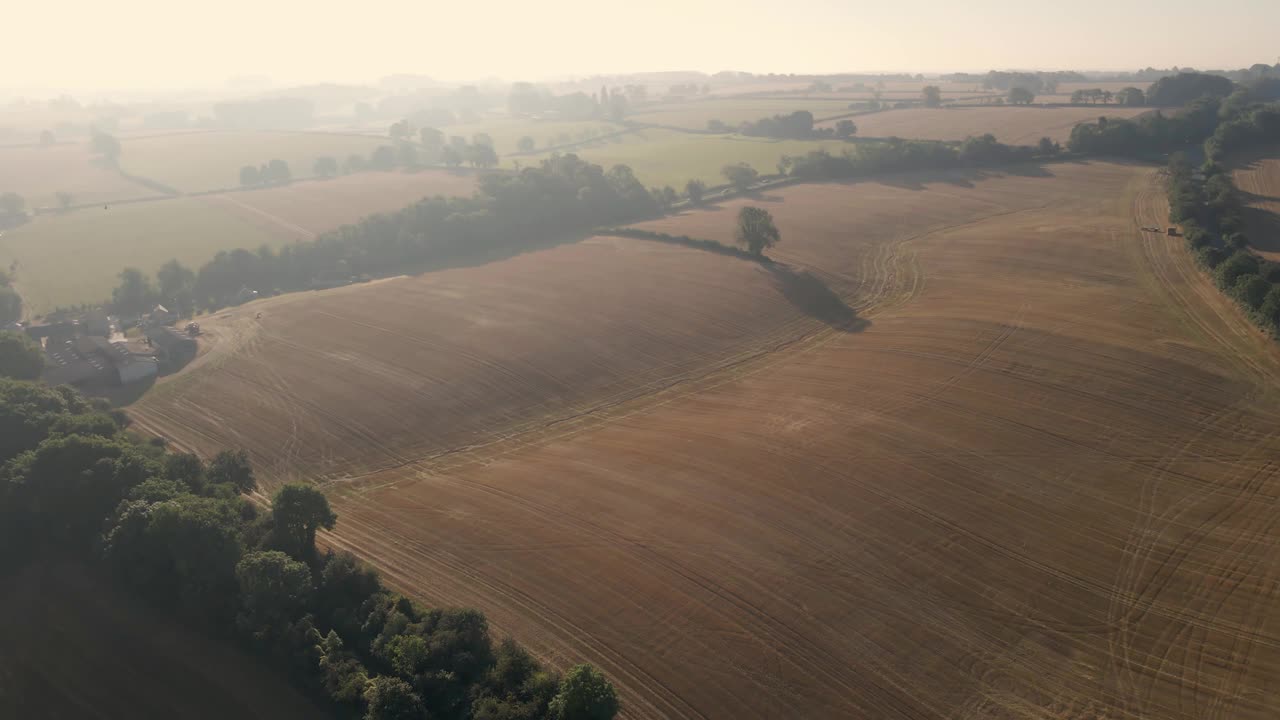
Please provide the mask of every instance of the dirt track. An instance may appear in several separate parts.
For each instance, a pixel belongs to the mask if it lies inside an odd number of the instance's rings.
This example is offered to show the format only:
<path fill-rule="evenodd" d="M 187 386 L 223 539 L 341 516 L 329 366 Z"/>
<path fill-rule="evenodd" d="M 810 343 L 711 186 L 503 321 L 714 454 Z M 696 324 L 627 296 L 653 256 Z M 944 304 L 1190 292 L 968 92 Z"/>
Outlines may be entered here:
<path fill-rule="evenodd" d="M 136 412 L 140 422 L 199 450 L 244 442 L 277 480 L 291 468 L 335 480 L 361 466 L 381 471 L 332 485 L 342 520 L 329 541 L 373 560 L 391 583 L 427 601 L 481 606 L 496 624 L 558 663 L 583 658 L 601 665 L 621 687 L 629 718 L 913 717 L 1264 718 L 1276 707 L 1280 628 L 1270 609 L 1276 605 L 1277 353 L 1197 271 L 1179 240 L 1138 230 L 1165 222 L 1165 208 L 1153 170 L 1094 162 L 1016 176 L 948 176 L 885 184 L 797 186 L 758 200 L 777 215 L 785 240 L 777 256 L 797 273 L 808 269 L 870 324 L 834 328 L 800 306 L 751 263 L 635 241 L 597 240 L 478 268 L 272 302 L 260 327 L 243 314 L 212 323 L 232 348 L 160 387 Z M 707 237 L 725 232 L 736 204 L 653 223 L 663 230 Z M 519 314 L 501 337 L 471 334 L 465 309 L 478 306 Z M 359 328 L 387 321 L 429 345 L 412 354 Z M 467 396 L 453 406 L 427 379 Z"/>

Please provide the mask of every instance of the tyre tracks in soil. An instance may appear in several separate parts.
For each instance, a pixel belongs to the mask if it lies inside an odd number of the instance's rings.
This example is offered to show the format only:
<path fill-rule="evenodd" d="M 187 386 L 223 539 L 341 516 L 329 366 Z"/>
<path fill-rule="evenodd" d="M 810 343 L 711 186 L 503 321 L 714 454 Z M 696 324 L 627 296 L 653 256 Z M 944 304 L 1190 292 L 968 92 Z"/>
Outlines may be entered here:
<path fill-rule="evenodd" d="M 1157 173 L 1152 172 L 1134 194 L 1134 231 L 1140 253 L 1134 263 L 1167 302 L 1166 306 L 1177 321 L 1210 345 L 1252 383 L 1254 388 L 1200 420 L 1179 447 L 1143 478 L 1136 522 L 1123 548 L 1107 618 L 1118 630 L 1109 636 L 1112 676 L 1120 683 L 1126 712 L 1147 716 L 1146 700 L 1160 680 L 1176 683 L 1178 710 L 1185 717 L 1229 717 L 1252 652 L 1259 643 L 1280 648 L 1280 638 L 1264 636 L 1262 606 L 1275 597 L 1274 563 L 1265 561 L 1275 523 L 1275 496 L 1261 492 L 1272 485 L 1277 473 L 1273 461 L 1277 433 L 1260 433 L 1223 482 L 1207 485 L 1180 498 L 1157 515 L 1157 496 L 1171 466 L 1185 457 L 1204 457 L 1192 450 L 1228 421 L 1276 419 L 1275 411 L 1256 402 L 1270 395 L 1280 371 L 1272 347 L 1258 348 L 1259 332 L 1233 307 L 1222 310 L 1223 299 L 1193 263 L 1182 243 L 1140 229 L 1148 225 L 1163 226 Z M 1198 584 L 1199 592 L 1173 604 L 1178 609 L 1145 649 L 1138 647 L 1140 630 L 1180 572 L 1195 578 L 1213 579 L 1213 585 Z M 1214 631 L 1231 633 L 1226 690 L 1208 688 L 1204 641 L 1189 658 L 1198 631 L 1202 640 L 1210 630 L 1204 621 L 1211 620 Z M 1258 587 L 1239 622 L 1223 622 L 1216 616 L 1243 583 L 1262 567 Z M 1207 567 L 1184 568 L 1186 561 L 1216 531 L 1229 533 L 1227 547 L 1209 550 L 1214 561 Z M 1191 531 L 1176 532 L 1194 512 L 1203 517 Z"/>

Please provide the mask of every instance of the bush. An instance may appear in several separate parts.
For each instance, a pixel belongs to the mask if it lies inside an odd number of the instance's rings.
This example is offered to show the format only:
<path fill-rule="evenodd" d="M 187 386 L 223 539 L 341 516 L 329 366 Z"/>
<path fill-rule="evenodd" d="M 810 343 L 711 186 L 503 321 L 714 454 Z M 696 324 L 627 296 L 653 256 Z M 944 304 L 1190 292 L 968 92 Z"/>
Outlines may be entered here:
<path fill-rule="evenodd" d="M 1248 308 L 1254 310 L 1259 309 L 1271 287 L 1269 283 L 1257 274 L 1247 274 L 1239 277 L 1232 289 L 1232 294 L 1235 299 Z"/>
<path fill-rule="evenodd" d="M 34 380 L 40 376 L 44 368 L 44 353 L 38 345 L 23 333 L 6 331 L 0 333 L 0 377 L 22 380 Z"/>

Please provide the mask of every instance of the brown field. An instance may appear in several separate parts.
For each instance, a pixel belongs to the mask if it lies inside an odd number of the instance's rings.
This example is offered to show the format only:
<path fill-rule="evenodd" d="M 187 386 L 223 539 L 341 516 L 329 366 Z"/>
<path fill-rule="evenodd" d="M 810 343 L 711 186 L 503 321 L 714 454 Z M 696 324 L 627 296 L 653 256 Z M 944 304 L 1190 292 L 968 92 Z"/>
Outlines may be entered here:
<path fill-rule="evenodd" d="M 1245 155 L 1234 160 L 1234 179 L 1243 196 L 1245 204 L 1245 216 L 1250 244 L 1257 253 L 1273 261 L 1280 261 L 1280 148 L 1271 148 Z"/>
<path fill-rule="evenodd" d="M 1276 551 L 1278 353 L 1202 276 L 1179 240 L 1139 231 L 1167 214 L 1154 170 L 1138 165 L 1074 162 L 1013 174 L 947 174 L 851 184 L 792 186 L 751 201 L 774 211 L 785 238 L 775 254 L 794 279 L 807 270 L 859 312 L 864 324 L 830 322 L 754 263 L 662 245 L 599 238 L 483 266 L 255 304 L 212 320 L 211 350 L 133 409 L 139 424 L 203 452 L 228 444 L 247 444 L 270 483 L 299 473 L 328 481 L 342 519 L 326 541 L 375 561 L 391 584 L 430 602 L 474 605 L 552 662 L 594 661 L 620 685 L 627 718 L 1269 718 L 1280 703 Z M 648 224 L 668 231 L 724 239 L 740 200 Z"/>
<path fill-rule="evenodd" d="M 1056 107 L 1050 108 L 1001 106 L 944 108 L 940 109 L 912 108 L 872 113 L 854 117 L 859 137 L 885 137 L 894 136 L 910 139 L 937 140 L 961 140 L 991 132 L 1002 143 L 1029 145 L 1046 136 L 1056 141 L 1066 142 L 1074 126 L 1082 122 L 1096 120 L 1101 113 L 1111 117 L 1131 118 L 1146 112 L 1146 108 L 1126 108 L 1112 105 L 1092 107 Z M 833 122 L 822 124 L 835 126 Z"/>
<path fill-rule="evenodd" d="M 438 195 L 453 196 L 470 196 L 476 189 L 475 174 L 464 171 L 427 170 L 418 172 L 365 172 L 323 180 L 295 183 L 284 186 L 258 190 L 223 193 L 206 197 L 204 201 L 277 236 L 294 239 L 309 239 L 320 233 L 354 222 L 369 214 L 398 210 L 426 197 Z"/>
<path fill-rule="evenodd" d="M 231 718 L 317 718 L 325 714 L 259 659 L 245 654 L 224 641 L 211 640 L 170 619 L 138 606 L 136 598 L 125 596 L 106 583 L 90 577 L 86 568 L 68 565 L 31 567 L 4 579 L 6 592 L 0 593 L 0 717 L 33 720 L 140 718 L 189 718 L 207 720 Z"/>
<path fill-rule="evenodd" d="M 0 192 L 16 192 L 26 200 L 28 209 L 57 207 L 56 192 L 68 192 L 74 196 L 73 204 L 102 203 L 158 195 L 155 191 L 125 179 L 117 172 L 97 165 L 86 143 L 68 143 L 49 146 L 0 147 Z"/>

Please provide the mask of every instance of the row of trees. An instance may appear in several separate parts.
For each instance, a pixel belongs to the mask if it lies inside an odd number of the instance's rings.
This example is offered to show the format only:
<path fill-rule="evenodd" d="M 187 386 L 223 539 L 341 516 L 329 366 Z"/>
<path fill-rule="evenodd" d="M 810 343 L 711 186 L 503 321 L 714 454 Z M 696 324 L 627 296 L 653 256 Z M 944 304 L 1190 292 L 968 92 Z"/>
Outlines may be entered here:
<path fill-rule="evenodd" d="M 822 150 L 814 151 L 802 156 L 785 156 L 779 166 L 791 176 L 807 179 L 825 179 L 859 177 L 886 172 L 951 168 L 969 166 L 988 166 L 1055 157 L 1062 149 L 1049 138 L 1042 138 L 1037 146 L 1011 146 L 998 142 L 992 134 L 967 138 L 958 145 L 943 142 L 906 140 L 891 138 L 884 142 L 862 143 L 837 155 Z"/>
<path fill-rule="evenodd" d="M 222 251 L 193 274 L 176 262 L 167 263 L 154 284 L 135 270 L 126 270 L 113 302 L 120 313 L 146 307 L 156 295 L 182 308 L 214 308 L 224 305 L 243 288 L 289 291 L 329 285 L 357 275 L 383 273 L 414 264 L 484 254 L 500 248 L 515 248 L 577 231 L 652 215 L 678 198 L 674 189 L 646 190 L 628 166 L 616 165 L 608 172 L 571 154 L 553 157 L 513 175 L 488 175 L 481 178 L 479 191 L 471 198 L 427 198 L 396 212 L 374 215 L 309 241 L 286 246 L 276 252 L 267 247 Z"/>
<path fill-rule="evenodd" d="M 1237 88 L 1221 95 L 1205 95 L 1193 100 L 1176 115 L 1167 116 L 1159 112 L 1132 120 L 1101 118 L 1095 123 L 1083 123 L 1074 127 L 1067 147 L 1078 153 L 1140 157 L 1171 152 L 1190 144 L 1204 143 L 1211 159 L 1220 159 L 1222 153 L 1243 146 L 1280 139 L 1280 105 L 1265 105 L 1260 101 L 1272 99 L 1249 88 Z"/>
<path fill-rule="evenodd" d="M 857 125 L 850 119 L 839 120 L 833 128 L 816 128 L 814 116 L 809 111 L 799 110 L 786 115 L 776 115 L 751 122 L 744 122 L 735 130 L 743 135 L 784 139 L 812 139 L 836 137 L 847 138 L 853 137 L 857 131 Z M 713 132 L 728 132 L 732 129 L 719 120 L 713 120 L 708 123 L 708 129 Z"/>
<path fill-rule="evenodd" d="M 1201 264 L 1211 271 L 1215 284 L 1238 303 L 1257 324 L 1272 332 L 1280 331 L 1280 264 L 1266 262 L 1249 250 L 1241 211 L 1242 203 L 1229 173 L 1211 160 L 1204 166 L 1204 181 L 1198 180 L 1192 167 L 1180 153 L 1171 158 L 1167 188 L 1170 207 L 1170 220 L 1181 225 L 1185 239 Z"/>
<path fill-rule="evenodd" d="M 1100 102 L 1104 104 L 1109 104 L 1114 100 L 1117 104 L 1127 106 L 1141 106 L 1147 104 L 1146 95 L 1141 89 L 1134 87 L 1127 87 L 1115 92 L 1098 88 L 1076 90 L 1072 94 L 1070 100 L 1072 104 L 1096 104 Z"/>
<path fill-rule="evenodd" d="M 589 665 L 578 665 L 563 678 L 543 667 L 513 640 L 493 643 L 485 617 L 475 610 L 428 608 L 384 589 L 376 573 L 346 553 L 319 552 L 314 541 L 319 530 L 335 528 L 337 518 L 323 493 L 308 485 L 285 485 L 276 492 L 269 511 L 244 498 L 257 485 L 246 454 L 225 450 L 206 463 L 194 455 L 167 453 L 160 444 L 137 442 L 124 432 L 124 417 L 67 389 L 0 378 L 0 502 L 0 528 L 9 562 L 44 561 L 32 549 L 97 563 L 147 602 L 203 630 L 236 639 L 283 670 L 293 681 L 330 704 L 336 716 L 383 720 L 495 720 L 608 720 L 618 712 L 618 699 L 609 681 Z"/>
<path fill-rule="evenodd" d="M 241 168 L 239 174 L 239 181 L 241 186 L 250 187 L 254 186 L 284 184 L 289 182 L 292 178 L 292 173 L 288 163 L 280 159 L 273 159 L 260 166 L 247 165 Z"/>

